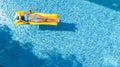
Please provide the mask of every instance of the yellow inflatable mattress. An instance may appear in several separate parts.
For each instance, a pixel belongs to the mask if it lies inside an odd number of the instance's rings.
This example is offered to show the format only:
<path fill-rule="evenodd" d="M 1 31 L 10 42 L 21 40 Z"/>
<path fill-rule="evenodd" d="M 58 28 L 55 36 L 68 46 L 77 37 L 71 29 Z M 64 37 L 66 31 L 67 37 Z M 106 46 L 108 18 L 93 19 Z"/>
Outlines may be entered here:
<path fill-rule="evenodd" d="M 19 25 L 27 24 L 36 25 L 55 25 L 55 26 L 59 23 L 57 22 L 32 22 L 28 21 L 27 23 L 23 21 L 17 21 L 19 20 L 15 21 L 14 20 L 14 24 Z M 34 12 L 31 14 L 29 15 L 36 15 L 34 14 L 40 15 L 44 17 L 49 18 L 58 19 L 59 21 L 58 14 L 47 14 L 38 12 Z M 16 11 L 16 14 L 19 14 L 20 16 L 24 16 L 24 13 L 26 12 L 22 11 Z"/>

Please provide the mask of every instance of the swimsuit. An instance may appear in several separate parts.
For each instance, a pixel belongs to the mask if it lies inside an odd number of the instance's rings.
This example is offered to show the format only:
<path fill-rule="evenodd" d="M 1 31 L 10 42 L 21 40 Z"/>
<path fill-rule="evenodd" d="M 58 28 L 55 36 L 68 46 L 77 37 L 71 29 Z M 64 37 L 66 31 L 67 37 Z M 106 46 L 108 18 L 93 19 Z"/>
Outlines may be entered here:
<path fill-rule="evenodd" d="M 24 17 L 24 21 L 28 22 L 29 18 L 28 20 L 29 17 L 29 14 L 25 14 Z M 35 14 L 33 19 L 35 23 L 37 20 L 37 15 Z"/>
<path fill-rule="evenodd" d="M 38 21 L 37 20 L 37 15 L 35 13 L 34 18 L 34 22 Z"/>
<path fill-rule="evenodd" d="M 24 21 L 28 22 L 29 14 L 25 14 L 24 17 Z"/>

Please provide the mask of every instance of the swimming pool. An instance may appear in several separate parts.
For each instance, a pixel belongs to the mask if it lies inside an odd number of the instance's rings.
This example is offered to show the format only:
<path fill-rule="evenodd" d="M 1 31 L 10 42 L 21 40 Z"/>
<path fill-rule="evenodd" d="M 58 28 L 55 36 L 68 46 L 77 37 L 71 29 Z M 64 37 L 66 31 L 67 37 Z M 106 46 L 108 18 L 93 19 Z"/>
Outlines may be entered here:
<path fill-rule="evenodd" d="M 64 0 L 31 0 L 33 1 L 28 0 L 24 1 L 20 0 L 19 1 L 15 0 L 0 0 L 0 24 L 1 22 L 0 29 L 0 66 L 7 67 L 119 67 L 120 65 L 120 35 L 119 37 L 120 31 L 120 24 L 119 19 L 120 15 L 120 11 L 118 10 L 113 9 L 108 6 L 99 3 L 95 0 L 93 0 L 97 2 L 90 1 L 76 0 L 68 0 L 70 1 Z M 12 19 L 15 14 L 16 9 L 17 10 L 21 10 L 28 11 L 31 6 L 33 9 L 33 11 L 37 11 L 47 13 L 58 13 L 61 21 L 57 27 L 47 26 L 22 25 L 18 26 L 19 25 L 13 25 L 13 19 Z M 112 2 L 108 2 L 106 3 L 110 3 Z"/>

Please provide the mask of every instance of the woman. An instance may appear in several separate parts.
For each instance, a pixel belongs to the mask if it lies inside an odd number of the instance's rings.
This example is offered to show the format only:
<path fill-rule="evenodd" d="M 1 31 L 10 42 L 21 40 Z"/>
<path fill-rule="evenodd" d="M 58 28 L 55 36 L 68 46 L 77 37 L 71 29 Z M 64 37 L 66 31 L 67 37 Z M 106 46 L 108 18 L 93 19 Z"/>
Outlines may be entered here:
<path fill-rule="evenodd" d="M 32 8 L 30 8 L 30 12 L 24 12 L 24 16 L 20 16 L 18 13 L 14 18 L 16 20 L 22 21 L 26 23 L 33 22 L 59 22 L 59 20 L 58 19 L 48 18 L 45 17 L 40 15 L 34 14 L 36 15 L 33 14 L 32 16 Z M 30 14 L 31 14 L 31 15 L 30 16 Z"/>

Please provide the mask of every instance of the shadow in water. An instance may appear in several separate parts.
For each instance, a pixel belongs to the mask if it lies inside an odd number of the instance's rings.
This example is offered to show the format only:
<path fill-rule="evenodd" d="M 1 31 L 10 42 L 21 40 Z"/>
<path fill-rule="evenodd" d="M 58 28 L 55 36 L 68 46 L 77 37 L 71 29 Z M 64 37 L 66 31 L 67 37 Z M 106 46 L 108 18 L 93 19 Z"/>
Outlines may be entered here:
<path fill-rule="evenodd" d="M 31 51 L 33 47 L 34 46 L 30 43 L 21 44 L 21 43 L 12 39 L 12 34 L 10 34 L 11 30 L 6 26 L 2 26 L 2 28 L 0 25 L 0 41 L 1 39 L 0 44 L 0 67 L 82 67 L 82 64 L 78 61 L 77 60 L 75 56 L 74 55 L 68 56 L 64 58 L 61 56 L 63 55 L 58 52 L 50 51 L 47 50 L 43 52 L 45 53 L 41 52 L 44 54 L 47 54 L 45 55 L 49 57 L 47 58 L 46 59 L 41 57 L 42 58 L 39 58 L 32 53 Z"/>
<path fill-rule="evenodd" d="M 59 21 L 58 26 L 39 26 L 40 31 L 41 30 L 45 30 L 58 31 L 70 31 L 75 32 L 77 29 L 76 25 L 73 23 L 64 23 L 60 22 Z"/>
<path fill-rule="evenodd" d="M 42 54 L 47 54 L 45 55 L 49 57 L 46 59 L 44 59 L 40 58 L 42 59 L 42 63 L 41 66 L 46 67 L 82 67 L 83 65 L 79 62 L 77 60 L 75 56 L 73 55 L 68 56 L 64 58 L 61 56 L 63 55 L 58 52 L 54 51 L 48 51 Z"/>
<path fill-rule="evenodd" d="M 117 11 L 120 11 L 120 0 L 86 0 L 92 2 L 93 2 L 100 5 L 110 8 Z"/>

